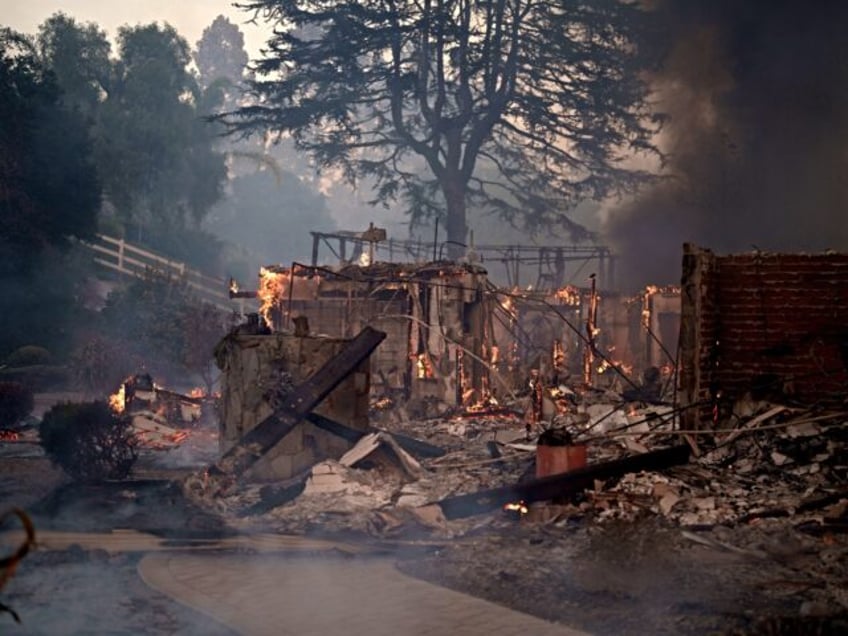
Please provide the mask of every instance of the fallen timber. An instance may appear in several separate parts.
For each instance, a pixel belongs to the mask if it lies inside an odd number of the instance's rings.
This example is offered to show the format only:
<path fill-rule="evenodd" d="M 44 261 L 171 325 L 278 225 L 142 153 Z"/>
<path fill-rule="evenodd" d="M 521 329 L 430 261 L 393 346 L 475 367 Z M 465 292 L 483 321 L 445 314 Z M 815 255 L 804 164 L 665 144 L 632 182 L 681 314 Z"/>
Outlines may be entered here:
<path fill-rule="evenodd" d="M 288 434 L 331 392 L 365 360 L 386 337 L 385 333 L 366 326 L 344 349 L 326 363 L 308 379 L 294 388 L 288 395 L 284 403 L 247 433 L 216 462 L 207 469 L 208 481 L 204 490 L 213 495 L 239 477 Z"/>
<path fill-rule="evenodd" d="M 528 481 L 524 483 L 471 493 L 447 498 L 436 502 L 447 519 L 457 519 L 483 513 L 500 508 L 507 504 L 521 501 L 526 504 L 571 495 L 592 486 L 595 479 L 609 479 L 633 472 L 659 470 L 686 463 L 689 461 L 690 448 L 687 444 L 671 447 L 607 462 L 599 463 L 575 470 Z"/>
<path fill-rule="evenodd" d="M 327 417 L 314 413 L 310 413 L 304 418 L 319 428 L 344 439 L 354 444 L 367 434 L 374 432 L 383 432 L 391 435 L 403 450 L 420 457 L 431 458 L 440 457 L 445 454 L 445 450 L 436 446 L 411 437 L 375 428 L 372 428 L 365 432 L 351 428 Z"/>

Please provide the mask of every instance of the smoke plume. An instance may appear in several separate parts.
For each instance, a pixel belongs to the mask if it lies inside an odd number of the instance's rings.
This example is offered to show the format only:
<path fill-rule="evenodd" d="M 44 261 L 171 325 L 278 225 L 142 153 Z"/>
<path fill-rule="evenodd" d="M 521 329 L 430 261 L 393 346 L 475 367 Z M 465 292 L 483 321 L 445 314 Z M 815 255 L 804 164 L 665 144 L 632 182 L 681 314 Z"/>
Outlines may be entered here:
<path fill-rule="evenodd" d="M 641 195 L 608 211 L 605 221 L 607 239 L 621 256 L 622 286 L 676 282 L 680 275 L 681 243 L 691 241 L 719 252 L 762 250 L 795 251 L 845 250 L 848 246 L 848 80 L 848 1 L 824 0 L 812 3 L 792 0 L 662 0 L 655 11 L 666 35 L 662 66 L 652 79 L 660 109 L 670 117 L 657 143 L 668 156 L 667 179 L 646 189 Z"/>

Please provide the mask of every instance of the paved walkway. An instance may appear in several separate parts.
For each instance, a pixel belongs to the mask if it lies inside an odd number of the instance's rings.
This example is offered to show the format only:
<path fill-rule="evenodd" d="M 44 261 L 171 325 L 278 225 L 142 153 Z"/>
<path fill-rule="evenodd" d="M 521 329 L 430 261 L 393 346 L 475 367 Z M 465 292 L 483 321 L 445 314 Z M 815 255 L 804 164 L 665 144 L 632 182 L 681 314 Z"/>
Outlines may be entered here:
<path fill-rule="evenodd" d="M 462 636 L 580 636 L 584 633 L 472 597 L 411 578 L 399 572 L 391 559 L 374 557 L 353 559 L 337 556 L 282 556 L 206 555 L 157 553 L 146 555 L 139 564 L 139 573 L 148 585 L 220 621 L 246 636 L 402 636 L 449 635 Z"/>

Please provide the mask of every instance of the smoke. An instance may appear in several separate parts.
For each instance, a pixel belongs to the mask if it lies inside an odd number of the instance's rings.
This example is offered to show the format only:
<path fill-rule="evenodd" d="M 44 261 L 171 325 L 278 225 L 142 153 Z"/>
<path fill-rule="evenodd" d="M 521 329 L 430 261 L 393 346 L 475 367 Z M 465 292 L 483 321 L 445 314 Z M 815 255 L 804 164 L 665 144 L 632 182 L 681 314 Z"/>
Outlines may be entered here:
<path fill-rule="evenodd" d="M 848 248 L 848 222 L 845 218 L 848 200 L 848 36 L 848 3 L 840 0 L 824 0 L 811 4 L 796 0 L 662 0 L 655 12 L 665 34 L 662 67 L 651 77 L 659 109 L 670 117 L 657 142 L 668 158 L 664 179 L 635 198 L 605 211 L 604 228 L 607 239 L 621 256 L 622 285 L 628 286 L 679 281 L 682 242 L 691 241 L 719 252 L 762 250 L 805 251 Z"/>

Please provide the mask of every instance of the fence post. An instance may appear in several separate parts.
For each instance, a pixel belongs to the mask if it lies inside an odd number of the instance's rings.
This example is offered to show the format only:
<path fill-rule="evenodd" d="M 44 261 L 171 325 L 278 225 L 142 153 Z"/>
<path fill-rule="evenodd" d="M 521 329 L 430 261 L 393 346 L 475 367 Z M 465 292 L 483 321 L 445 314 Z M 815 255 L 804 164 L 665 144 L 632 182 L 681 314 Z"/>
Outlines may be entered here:
<path fill-rule="evenodd" d="M 123 238 L 119 240 L 118 253 L 118 269 L 123 272 L 124 253 L 125 243 Z"/>

